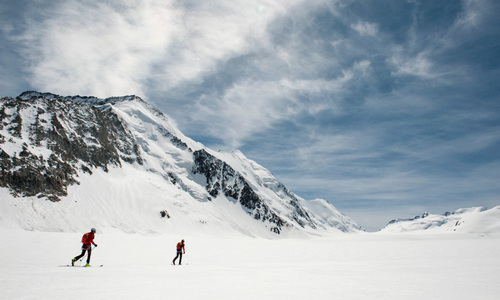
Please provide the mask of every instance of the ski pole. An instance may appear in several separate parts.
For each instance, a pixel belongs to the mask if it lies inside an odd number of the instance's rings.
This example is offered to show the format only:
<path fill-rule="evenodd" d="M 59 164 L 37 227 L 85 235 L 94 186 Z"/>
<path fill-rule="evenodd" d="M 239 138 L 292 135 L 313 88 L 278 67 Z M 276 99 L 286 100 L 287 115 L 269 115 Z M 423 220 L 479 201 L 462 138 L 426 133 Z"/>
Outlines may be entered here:
<path fill-rule="evenodd" d="M 78 261 L 79 265 L 81 265 L 82 260 L 85 258 L 85 255 L 81 257 Z M 93 246 L 95 247 L 90 246 L 92 247 L 88 250 L 91 251 L 97 247 Z M 88 257 L 88 252 L 87 255 Z"/>

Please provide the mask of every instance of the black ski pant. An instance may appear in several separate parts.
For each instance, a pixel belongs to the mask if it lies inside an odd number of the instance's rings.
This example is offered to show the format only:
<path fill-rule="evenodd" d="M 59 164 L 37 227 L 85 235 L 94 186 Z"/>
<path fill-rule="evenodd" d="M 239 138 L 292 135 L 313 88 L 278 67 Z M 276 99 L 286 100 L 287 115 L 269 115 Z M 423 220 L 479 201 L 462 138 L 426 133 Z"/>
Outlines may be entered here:
<path fill-rule="evenodd" d="M 87 260 L 87 264 L 91 263 L 90 262 L 91 254 L 92 250 L 91 245 L 85 245 L 85 243 L 82 247 L 82 253 L 74 258 L 75 260 L 76 261 L 83 257 L 84 256 L 87 251 L 88 253 Z"/>
<path fill-rule="evenodd" d="M 173 260 L 174 265 L 176 260 L 179 256 L 179 264 L 181 264 L 182 258 L 182 250 L 177 250 L 177 254 L 175 258 Z"/>

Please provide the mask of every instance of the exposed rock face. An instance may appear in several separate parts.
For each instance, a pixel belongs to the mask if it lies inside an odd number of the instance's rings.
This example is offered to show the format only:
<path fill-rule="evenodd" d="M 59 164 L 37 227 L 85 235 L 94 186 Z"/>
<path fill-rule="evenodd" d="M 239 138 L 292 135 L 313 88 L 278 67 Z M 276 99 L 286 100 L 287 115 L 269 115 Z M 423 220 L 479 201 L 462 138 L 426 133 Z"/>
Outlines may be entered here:
<path fill-rule="evenodd" d="M 271 230 L 280 234 L 281 227 L 289 225 L 268 207 L 264 201 L 260 198 L 243 177 L 227 164 L 211 155 L 203 149 L 193 153 L 194 161 L 193 174 L 201 173 L 206 177 L 206 189 L 212 197 L 216 197 L 221 193 L 230 198 L 240 202 L 243 207 L 257 220 L 267 221 L 273 224 Z"/>
<path fill-rule="evenodd" d="M 2 98 L 0 104 L 0 130 L 5 128 L 0 135 L 0 145 L 6 145 L 6 141 L 10 141 L 10 145 L 20 143 L 23 149 L 19 152 L 13 151 L 14 156 L 9 155 L 3 146 L 0 155 L 1 159 L 0 186 L 8 187 L 16 193 L 26 196 L 38 195 L 47 197 L 52 200 L 59 200 L 60 196 L 66 195 L 67 186 L 77 183 L 76 174 L 78 169 L 88 172 L 93 168 L 98 167 L 107 170 L 108 165 L 120 165 L 121 161 L 142 163 L 139 147 L 125 125 L 119 119 L 105 104 L 98 106 L 89 103 L 79 102 L 49 94 L 53 97 L 42 97 L 38 93 L 26 92 L 15 98 Z M 45 156 L 38 152 L 40 147 L 49 150 Z"/>

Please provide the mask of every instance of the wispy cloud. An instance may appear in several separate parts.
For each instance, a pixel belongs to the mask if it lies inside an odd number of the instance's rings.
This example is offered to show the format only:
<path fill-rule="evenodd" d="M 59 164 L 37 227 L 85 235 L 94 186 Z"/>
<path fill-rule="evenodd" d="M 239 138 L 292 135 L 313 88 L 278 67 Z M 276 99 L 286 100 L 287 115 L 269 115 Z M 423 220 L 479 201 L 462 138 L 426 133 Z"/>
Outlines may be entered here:
<path fill-rule="evenodd" d="M 293 73 L 288 79 L 286 75 L 282 80 L 273 81 L 269 80 L 265 81 L 255 78 L 235 83 L 222 94 L 206 95 L 198 99 L 195 108 L 190 116 L 191 126 L 199 127 L 203 124 L 207 124 L 205 127 L 208 134 L 214 136 L 218 136 L 230 147 L 237 148 L 253 135 L 267 130 L 277 123 L 295 118 L 301 114 L 315 114 L 325 109 L 335 109 L 335 101 L 331 99 L 332 95 L 343 93 L 350 82 L 364 76 L 369 72 L 370 62 L 366 61 L 355 62 L 353 66 L 342 71 L 338 77 L 329 80 L 323 79 L 293 79 Z M 306 99 L 316 99 L 313 103 Z M 328 98 L 323 97 L 328 94 Z"/>
<path fill-rule="evenodd" d="M 432 64 L 425 56 L 425 54 L 421 53 L 414 57 L 403 57 L 399 52 L 390 57 L 388 61 L 394 66 L 395 70 L 392 74 L 395 75 L 411 75 L 428 78 L 431 78 L 436 76 L 432 71 Z"/>
<path fill-rule="evenodd" d="M 464 8 L 457 19 L 456 18 L 455 26 L 460 27 L 475 27 L 482 23 L 482 18 L 486 15 L 491 14 L 494 7 L 493 3 L 489 1 L 471 0 L 463 0 L 463 6 Z"/>

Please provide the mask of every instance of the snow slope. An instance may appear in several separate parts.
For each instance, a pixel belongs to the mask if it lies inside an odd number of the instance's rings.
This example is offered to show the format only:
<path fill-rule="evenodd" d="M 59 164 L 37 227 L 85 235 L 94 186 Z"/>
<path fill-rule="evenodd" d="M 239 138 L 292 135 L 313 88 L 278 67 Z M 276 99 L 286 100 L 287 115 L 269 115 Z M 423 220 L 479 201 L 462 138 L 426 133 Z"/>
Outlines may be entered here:
<path fill-rule="evenodd" d="M 477 207 L 464 209 L 460 209 L 451 213 L 448 212 L 442 215 L 431 214 L 425 213 L 421 216 L 417 216 L 411 219 L 401 220 L 392 220 L 387 226 L 380 231 L 385 232 L 407 232 L 426 231 L 435 233 L 450 232 L 477 233 L 487 234 L 496 233 L 500 233 L 500 205 L 489 209 L 482 207 Z"/>
<path fill-rule="evenodd" d="M 342 234 L 330 237 L 314 238 L 272 239 L 252 238 L 243 236 L 181 235 L 174 233 L 148 235 L 128 234 L 112 229 L 98 230 L 95 241 L 99 245 L 92 254 L 91 268 L 59 267 L 70 263 L 71 258 L 80 253 L 81 233 L 32 232 L 0 229 L 4 241 L 0 258 L 0 299 L 253 299 L 326 299 L 362 300 L 413 299 L 467 300 L 474 299 L 489 300 L 498 299 L 500 271 L 500 238 L 463 234 L 388 234 L 376 233 Z M 186 252 L 182 266 L 172 266 L 171 261 L 175 255 L 175 244 L 182 238 L 186 239 Z"/>

